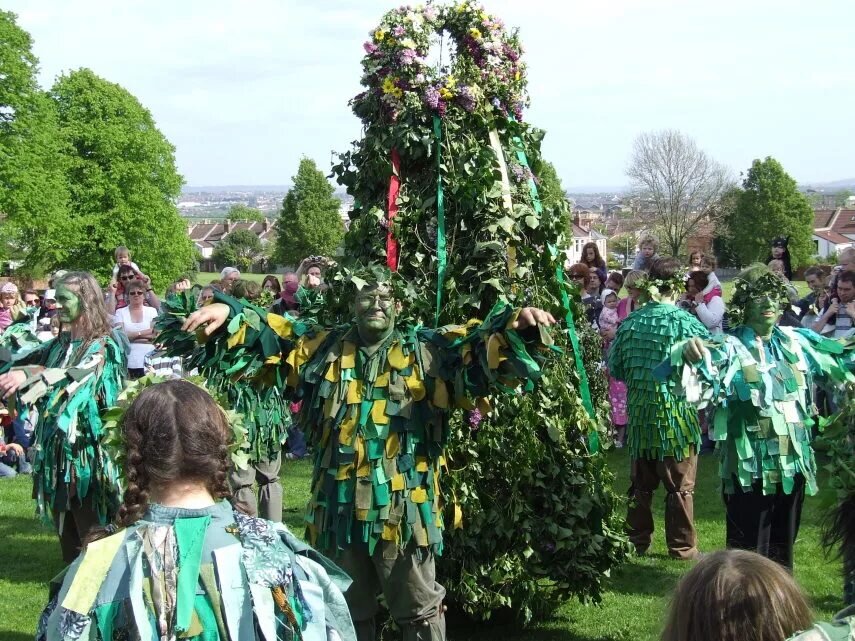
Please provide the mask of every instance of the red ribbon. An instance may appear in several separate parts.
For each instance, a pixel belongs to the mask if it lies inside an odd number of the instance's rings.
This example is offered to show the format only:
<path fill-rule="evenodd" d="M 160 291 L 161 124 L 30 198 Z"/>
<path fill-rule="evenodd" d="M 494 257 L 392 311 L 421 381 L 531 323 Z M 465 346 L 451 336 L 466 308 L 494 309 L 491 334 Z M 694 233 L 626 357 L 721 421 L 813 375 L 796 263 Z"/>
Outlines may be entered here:
<path fill-rule="evenodd" d="M 387 264 L 391 271 L 397 271 L 399 254 L 399 243 L 394 237 L 392 231 L 392 222 L 398 211 L 397 200 L 400 188 L 400 158 L 397 150 L 393 148 L 391 154 L 393 172 L 390 181 L 387 203 L 387 236 L 386 240 Z"/>

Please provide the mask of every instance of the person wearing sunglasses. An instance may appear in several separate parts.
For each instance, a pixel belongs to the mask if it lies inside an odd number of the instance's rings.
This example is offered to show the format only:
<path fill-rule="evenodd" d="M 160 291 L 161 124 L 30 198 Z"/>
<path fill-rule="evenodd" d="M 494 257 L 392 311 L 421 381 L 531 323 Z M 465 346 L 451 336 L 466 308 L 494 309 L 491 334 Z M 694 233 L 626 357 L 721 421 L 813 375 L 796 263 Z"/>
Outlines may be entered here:
<path fill-rule="evenodd" d="M 156 310 L 160 310 L 160 301 L 152 288 L 150 278 L 144 274 L 136 271 L 132 265 L 119 265 L 115 281 L 111 281 L 108 290 L 106 302 L 107 312 L 112 315 L 116 315 L 117 310 L 127 307 L 131 300 L 126 292 L 131 281 L 138 280 L 143 283 L 144 303 Z"/>
<path fill-rule="evenodd" d="M 156 309 L 145 304 L 146 284 L 139 280 L 132 280 L 126 287 L 129 303 L 126 307 L 121 308 L 116 311 L 115 317 L 128 339 L 131 348 L 128 357 L 128 371 L 129 379 L 134 380 L 143 376 L 145 372 L 145 356 L 154 349 L 152 341 L 154 337 L 153 322 L 158 313 Z"/>

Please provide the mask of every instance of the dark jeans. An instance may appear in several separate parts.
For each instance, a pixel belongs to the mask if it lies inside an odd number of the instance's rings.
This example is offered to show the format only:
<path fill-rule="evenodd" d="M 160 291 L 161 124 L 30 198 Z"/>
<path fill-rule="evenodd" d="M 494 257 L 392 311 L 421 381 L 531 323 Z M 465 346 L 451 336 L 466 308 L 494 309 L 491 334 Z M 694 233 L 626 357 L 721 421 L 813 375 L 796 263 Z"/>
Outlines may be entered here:
<path fill-rule="evenodd" d="M 762 491 L 762 480 L 755 481 L 751 491 L 745 491 L 735 480 L 735 494 L 724 494 L 724 500 L 726 507 L 726 547 L 731 548 L 750 550 L 768 558 L 791 570 L 793 566 L 793 547 L 799 530 L 802 507 L 805 495 L 805 478 L 801 475 L 797 475 L 792 493 L 785 494 L 779 482 L 774 494 L 764 495 Z"/>
<path fill-rule="evenodd" d="M 100 526 L 100 522 L 97 511 L 93 505 L 91 499 L 87 497 L 79 506 L 75 498 L 72 502 L 72 508 L 66 511 L 52 510 L 54 524 L 58 534 L 64 562 L 68 564 L 74 561 L 78 555 L 87 536 L 91 529 Z"/>
<path fill-rule="evenodd" d="M 145 368 L 128 368 L 128 378 L 131 380 L 137 380 L 145 375 Z"/>

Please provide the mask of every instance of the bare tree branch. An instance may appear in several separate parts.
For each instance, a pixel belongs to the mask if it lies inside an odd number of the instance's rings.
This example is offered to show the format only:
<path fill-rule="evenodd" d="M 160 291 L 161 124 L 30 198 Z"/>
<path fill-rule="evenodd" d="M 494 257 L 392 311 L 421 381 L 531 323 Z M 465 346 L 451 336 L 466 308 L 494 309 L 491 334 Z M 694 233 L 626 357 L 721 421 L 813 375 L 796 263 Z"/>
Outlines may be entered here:
<path fill-rule="evenodd" d="M 658 226 L 662 228 L 664 236 L 663 241 L 672 255 L 678 255 L 686 239 L 693 234 L 702 220 L 716 217 L 719 210 L 718 204 L 723 195 L 734 183 L 728 169 L 700 150 L 692 139 L 675 130 L 664 130 L 656 132 L 647 132 L 637 136 L 626 173 L 642 197 L 652 205 Z"/>

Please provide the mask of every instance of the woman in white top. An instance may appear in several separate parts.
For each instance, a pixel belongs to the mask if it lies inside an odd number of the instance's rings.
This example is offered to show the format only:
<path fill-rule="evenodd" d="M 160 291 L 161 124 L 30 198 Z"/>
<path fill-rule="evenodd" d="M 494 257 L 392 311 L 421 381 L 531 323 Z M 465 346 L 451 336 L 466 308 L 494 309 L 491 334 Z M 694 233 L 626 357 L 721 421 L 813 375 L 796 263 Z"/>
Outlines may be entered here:
<path fill-rule="evenodd" d="M 689 309 L 712 334 L 723 334 L 723 319 L 725 312 L 725 306 L 719 288 L 710 289 L 709 276 L 703 271 L 694 271 L 689 274 L 686 287 L 687 291 L 686 298 L 690 304 Z"/>
<path fill-rule="evenodd" d="M 130 379 L 137 379 L 144 375 L 144 361 L 146 354 L 153 350 L 153 345 L 151 341 L 154 336 L 153 323 L 158 314 L 155 308 L 148 306 L 144 304 L 146 286 L 142 281 L 136 280 L 130 283 L 127 288 L 129 302 L 128 306 L 116 310 L 115 318 L 121 324 L 121 328 L 130 342 L 131 348 L 128 358 L 128 373 Z"/>

